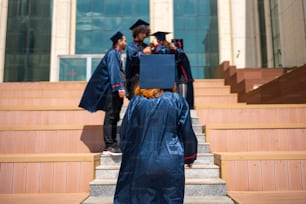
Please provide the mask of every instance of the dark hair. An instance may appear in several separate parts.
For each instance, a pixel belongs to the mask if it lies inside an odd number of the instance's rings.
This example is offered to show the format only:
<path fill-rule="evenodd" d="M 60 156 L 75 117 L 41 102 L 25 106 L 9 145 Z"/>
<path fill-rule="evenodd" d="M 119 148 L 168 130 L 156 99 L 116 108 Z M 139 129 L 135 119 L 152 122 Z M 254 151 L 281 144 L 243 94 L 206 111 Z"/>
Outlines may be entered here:
<path fill-rule="evenodd" d="M 141 25 L 142 26 L 135 27 L 132 32 L 133 38 L 137 38 L 135 37 L 138 36 L 139 33 L 146 33 L 147 37 L 150 33 L 150 29 L 149 26 Z"/>
<path fill-rule="evenodd" d="M 113 47 L 116 46 L 116 45 L 120 39 L 121 40 L 123 37 L 122 35 L 122 37 L 118 39 L 114 42 L 112 44 Z"/>

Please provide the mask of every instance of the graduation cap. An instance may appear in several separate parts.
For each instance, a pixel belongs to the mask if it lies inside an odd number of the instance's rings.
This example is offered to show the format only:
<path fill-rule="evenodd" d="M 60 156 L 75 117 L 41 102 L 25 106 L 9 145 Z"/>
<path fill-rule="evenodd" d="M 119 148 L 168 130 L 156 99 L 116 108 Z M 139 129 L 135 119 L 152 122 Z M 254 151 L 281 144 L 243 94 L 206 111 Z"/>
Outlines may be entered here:
<path fill-rule="evenodd" d="M 175 80 L 175 57 L 176 56 L 172 55 L 162 54 L 164 55 L 142 55 L 140 58 L 140 88 L 150 89 L 157 88 L 166 89 L 170 89 L 174 88 Z"/>
<path fill-rule="evenodd" d="M 183 39 L 173 39 L 170 41 L 176 45 L 176 47 L 183 49 Z"/>
<path fill-rule="evenodd" d="M 141 26 L 149 26 L 150 24 L 140 19 L 139 19 L 128 29 L 132 30 L 136 27 Z"/>
<path fill-rule="evenodd" d="M 161 40 L 162 41 L 166 40 L 166 35 L 170 33 L 171 32 L 156 31 L 158 32 L 156 32 L 150 35 L 157 37 L 156 38 L 158 39 L 156 40 Z"/>
<path fill-rule="evenodd" d="M 113 43 L 117 43 L 117 41 L 123 37 L 123 35 L 118 28 L 113 34 L 112 34 L 110 39 L 111 39 Z"/>

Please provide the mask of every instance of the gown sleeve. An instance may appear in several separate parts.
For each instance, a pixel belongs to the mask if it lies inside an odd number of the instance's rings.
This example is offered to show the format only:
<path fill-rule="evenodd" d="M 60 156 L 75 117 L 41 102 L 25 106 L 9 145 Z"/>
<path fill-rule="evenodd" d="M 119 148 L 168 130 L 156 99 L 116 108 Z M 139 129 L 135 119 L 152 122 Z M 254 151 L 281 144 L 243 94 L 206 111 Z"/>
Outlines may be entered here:
<path fill-rule="evenodd" d="M 108 71 L 110 75 L 110 81 L 112 89 L 112 92 L 119 91 L 117 90 L 124 89 L 124 85 L 123 80 L 121 77 L 120 68 L 121 64 L 120 63 L 120 54 L 116 53 L 116 52 L 114 49 L 113 52 L 109 55 L 108 62 Z"/>
<path fill-rule="evenodd" d="M 192 123 L 191 119 L 190 112 L 188 105 L 185 99 L 181 97 L 181 100 L 182 104 L 180 117 L 178 126 L 180 135 L 181 135 L 182 142 L 184 146 L 184 160 L 185 164 L 190 164 L 194 162 L 196 160 L 197 156 L 197 150 L 198 142 L 195 134 L 192 127 Z"/>
<path fill-rule="evenodd" d="M 186 81 L 194 82 L 192 81 L 194 80 L 193 78 L 191 69 L 189 60 L 186 54 L 181 48 L 177 48 L 176 51 L 177 65 L 180 70 L 180 73 L 183 74 L 184 77 Z"/>
<path fill-rule="evenodd" d="M 131 101 L 129 103 L 123 118 L 122 121 L 120 129 L 120 140 L 119 145 L 122 152 L 124 154 L 128 153 L 129 151 L 134 149 L 135 143 L 133 135 L 135 134 L 135 128 L 137 128 L 133 122 L 133 113 L 135 108 L 136 100 L 137 97 L 133 97 Z"/>
<path fill-rule="evenodd" d="M 144 53 L 140 50 L 139 49 L 136 45 L 132 44 L 128 46 L 127 49 L 128 56 L 127 57 L 132 61 L 139 60 L 139 56 Z"/>

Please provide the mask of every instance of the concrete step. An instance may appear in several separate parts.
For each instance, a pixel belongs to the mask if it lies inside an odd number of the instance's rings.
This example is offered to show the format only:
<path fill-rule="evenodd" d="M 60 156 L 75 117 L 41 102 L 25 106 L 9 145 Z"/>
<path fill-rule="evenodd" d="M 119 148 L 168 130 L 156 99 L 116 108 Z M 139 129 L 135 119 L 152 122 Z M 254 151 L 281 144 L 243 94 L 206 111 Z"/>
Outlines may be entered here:
<path fill-rule="evenodd" d="M 206 125 L 205 129 L 207 133 L 207 142 L 209 142 L 212 152 L 249 152 L 272 151 L 302 151 L 306 150 L 306 142 L 297 142 L 300 141 L 306 141 L 306 123 L 300 123 L 266 124 L 253 124 L 255 123 L 246 125 L 242 124 L 218 125 Z M 225 142 L 219 142 L 221 141 L 227 141 Z"/>
<path fill-rule="evenodd" d="M 54 153 L 58 152 L 65 153 L 81 152 L 85 153 L 92 152 L 101 152 L 103 148 L 102 125 L 93 126 L 95 125 L 72 125 L 54 126 L 50 125 L 42 126 L 8 126 L 4 127 L 1 123 L 0 128 L 0 153 Z M 204 134 L 197 135 L 198 141 L 198 152 L 203 153 L 210 153 L 210 144 L 206 143 Z M 6 142 L 9 137 L 11 142 Z"/>
<path fill-rule="evenodd" d="M 56 97 L 52 96 L 48 97 L 38 96 L 36 97 L 0 97 L 0 107 L 11 106 L 22 106 L 20 105 L 29 106 L 56 106 L 60 105 L 65 106 L 73 106 L 77 107 L 80 101 L 80 97 L 62 96 L 58 96 Z"/>
<path fill-rule="evenodd" d="M 197 139 L 198 139 L 198 143 L 205 143 L 206 141 L 206 137 L 204 133 L 196 133 Z"/>
<path fill-rule="evenodd" d="M 274 191 L 281 191 L 285 189 L 292 191 L 303 191 L 306 183 L 302 176 L 305 172 L 306 150 L 302 151 L 268 151 L 246 152 L 215 152 L 215 164 L 222 167 L 221 172 L 222 178 L 227 181 L 227 187 L 228 191 L 251 191 L 267 191 L 266 186 L 275 186 Z M 268 171 L 270 176 L 266 176 Z M 280 183 L 282 187 L 278 187 Z"/>
<path fill-rule="evenodd" d="M 198 197 L 203 195 L 216 196 L 226 196 L 226 189 L 225 184 L 226 184 L 224 180 L 217 178 L 209 178 L 205 179 L 201 178 L 189 179 L 187 178 L 185 181 L 185 196 L 193 196 Z M 96 179 L 91 182 L 90 183 L 90 195 L 93 196 L 101 196 L 110 197 L 114 195 L 116 183 L 116 179 Z"/>
<path fill-rule="evenodd" d="M 229 197 L 225 196 L 207 196 L 197 197 L 191 196 L 193 197 L 187 196 L 185 196 L 184 200 L 184 204 L 234 204 L 234 203 Z M 99 203 L 108 204 L 113 204 L 113 197 L 92 196 L 91 196 L 90 196 L 82 203 L 85 204 L 95 204 Z"/>
<path fill-rule="evenodd" d="M 78 104 L 71 104 L 67 106 L 57 104 L 56 106 L 42 105 L 34 105 L 32 104 L 28 106 L 24 105 L 20 105 L 0 106 L 0 115 L 1 113 L 0 122 L 1 126 L 20 126 L 24 125 L 29 126 L 54 125 L 66 125 L 73 124 L 80 125 L 84 124 L 95 125 L 100 125 L 103 123 L 104 113 L 103 111 L 98 111 L 94 113 L 90 113 L 87 111 L 78 107 Z M 193 113 L 192 117 L 194 124 L 195 122 L 194 129 L 195 132 L 202 133 L 202 127 L 199 123 L 199 118 L 195 116 L 195 113 Z M 121 118 L 123 116 L 125 110 L 122 110 Z"/>
<path fill-rule="evenodd" d="M 215 165 L 204 165 L 196 164 L 191 168 L 185 168 L 185 174 L 186 178 L 219 178 L 219 167 Z M 96 179 L 117 179 L 119 171 L 120 165 L 119 163 L 115 165 L 101 165 L 96 167 Z"/>
<path fill-rule="evenodd" d="M 24 97 L 24 98 L 35 97 L 53 97 L 55 98 L 60 97 L 64 97 L 79 98 L 82 96 L 83 92 L 83 90 L 79 89 L 69 89 L 60 88 L 56 89 L 30 89 L 26 90 L 22 89 L 10 90 L 1 90 L 0 95 L 1 98 L 8 97 L 15 97 L 19 98 Z"/>
<path fill-rule="evenodd" d="M 230 86 L 226 86 L 223 85 L 219 86 L 206 86 L 208 87 L 202 86 L 202 87 L 200 86 L 196 88 L 195 94 L 195 98 L 200 95 L 204 95 L 217 94 L 229 94 L 231 93 Z"/>
<path fill-rule="evenodd" d="M 102 127 L 100 126 L 69 125 L 65 126 L 53 126 L 49 125 L 43 126 L 28 126 L 2 127 L 1 128 L 2 124 L 0 124 L 0 153 L 11 154 L 38 153 L 36 154 L 53 153 L 80 153 L 101 152 L 104 146 L 103 143 L 102 131 Z"/>
<path fill-rule="evenodd" d="M 203 131 L 203 126 L 199 124 L 192 124 L 193 129 L 195 133 L 196 134 L 200 133 L 200 135 Z"/>
<path fill-rule="evenodd" d="M 184 203 L 187 204 L 234 204 L 234 201 L 230 198 L 226 196 L 207 196 L 199 197 L 191 196 L 186 196 L 184 199 Z"/>
<path fill-rule="evenodd" d="M 212 165 L 214 164 L 214 155 L 210 153 L 198 153 L 197 157 L 197 161 L 196 159 L 195 164 L 199 164 Z M 105 165 L 116 165 L 120 164 L 121 160 L 121 156 L 115 156 L 103 155 L 102 153 L 100 160 L 100 164 Z"/>
<path fill-rule="evenodd" d="M 206 143 L 199 143 L 198 141 L 198 153 L 210 153 L 210 144 Z"/>
<path fill-rule="evenodd" d="M 192 117 L 194 116 L 191 117 L 192 123 L 193 124 L 199 124 L 199 118 L 197 117 Z"/>
<path fill-rule="evenodd" d="M 74 107 L 78 107 L 80 101 L 82 96 L 83 92 L 82 92 L 75 90 L 68 90 L 62 91 L 64 90 L 58 91 L 57 90 L 51 91 L 40 91 L 36 90 L 38 91 L 28 93 L 26 92 L 21 92 L 20 94 L 17 92 L 6 94 L 4 93 L 0 94 L 0 107 L 10 107 L 14 106 L 16 107 L 21 106 L 34 107 L 38 107 L 38 108 L 46 106 L 56 107 L 63 106 L 70 107 L 68 106 Z M 123 105 L 126 106 L 128 105 L 128 99 L 125 98 L 124 101 Z"/>
<path fill-rule="evenodd" d="M 202 80 L 199 79 L 195 80 L 193 84 L 195 90 L 196 89 L 200 87 L 212 87 L 219 86 L 217 87 L 224 86 L 224 79 L 208 79 Z"/>
<path fill-rule="evenodd" d="M 226 182 L 223 180 L 219 178 L 195 178 L 189 179 L 187 178 L 185 182 L 185 196 L 196 196 L 196 197 L 205 195 L 216 196 L 226 196 L 227 192 L 226 191 Z"/>
<path fill-rule="evenodd" d="M 83 90 L 85 87 L 87 83 L 88 82 L 74 81 L 67 81 L 65 82 L 9 82 L 1 83 L 0 90 L 1 92 L 5 90 L 13 91 L 18 90 L 22 90 L 26 91 L 33 90 L 41 90 L 52 89 L 50 90 L 59 89 L 76 89 Z"/>
<path fill-rule="evenodd" d="M 199 117 L 197 115 L 196 111 L 192 109 L 191 111 L 190 109 L 190 114 L 193 126 L 194 125 L 198 125 L 199 123 Z M 121 119 L 118 123 L 118 125 L 120 125 L 125 114 L 127 106 L 123 106 L 120 113 L 120 117 Z"/>
<path fill-rule="evenodd" d="M 306 108 L 306 104 L 290 104 L 256 105 L 236 104 L 206 104 L 196 105 L 197 114 L 200 119 L 200 124 L 207 124 L 221 125 L 230 124 L 273 124 L 296 123 L 305 123 Z"/>
<path fill-rule="evenodd" d="M 237 94 L 200 94 L 195 97 L 194 102 L 196 107 L 201 104 L 230 104 L 228 103 L 236 104 L 238 101 Z"/>
<path fill-rule="evenodd" d="M 73 124 L 78 125 L 100 125 L 103 123 L 104 113 L 105 112 L 99 111 L 95 113 L 90 113 L 77 107 L 14 107 L 6 108 L 0 107 L 0 122 L 1 126 L 34 126 L 57 125 L 69 125 Z"/>

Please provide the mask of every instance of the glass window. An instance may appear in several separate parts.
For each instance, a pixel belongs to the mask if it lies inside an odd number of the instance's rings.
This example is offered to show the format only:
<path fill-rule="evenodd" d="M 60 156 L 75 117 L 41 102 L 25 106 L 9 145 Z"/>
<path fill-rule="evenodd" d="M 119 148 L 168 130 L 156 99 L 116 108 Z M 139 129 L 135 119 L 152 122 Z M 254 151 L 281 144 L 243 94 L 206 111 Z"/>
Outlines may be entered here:
<path fill-rule="evenodd" d="M 86 79 L 86 58 L 75 58 L 77 59 L 69 58 L 65 59 L 65 58 L 60 60 L 60 76 L 59 80 L 62 81 L 85 81 Z"/>
<path fill-rule="evenodd" d="M 50 63 L 51 36 L 52 14 L 52 0 L 10 0 L 8 3 L 8 10 L 7 29 L 5 53 L 4 81 L 12 81 L 10 82 L 19 81 L 49 81 Z"/>
<path fill-rule="evenodd" d="M 91 73 L 93 73 L 94 72 L 96 68 L 99 64 L 101 60 L 101 58 L 92 58 L 92 62 Z"/>
<path fill-rule="evenodd" d="M 274 62 L 274 66 L 277 67 L 282 67 L 281 56 L 282 53 L 281 48 L 280 34 L 279 23 L 278 2 L 275 0 L 270 0 L 271 17 L 272 35 L 273 50 Z"/>
<path fill-rule="evenodd" d="M 266 31 L 265 13 L 265 11 L 264 0 L 258 0 L 258 11 L 259 21 L 260 37 L 261 55 L 261 66 L 264 67 L 268 67 L 267 49 Z"/>
<path fill-rule="evenodd" d="M 116 29 L 120 28 L 127 38 L 127 42 L 132 41 L 132 35 L 129 27 L 139 18 L 149 22 L 149 0 L 128 0 L 130 1 L 122 0 L 77 0 L 77 8 L 76 31 L 76 54 L 101 54 L 106 52 L 111 46 L 110 36 Z"/>
<path fill-rule="evenodd" d="M 202 79 L 205 78 L 215 78 L 215 68 L 219 65 L 218 48 L 218 29 L 217 6 L 217 0 L 192 0 L 194 1 L 186 0 L 175 0 L 174 9 L 174 38 L 182 38 L 184 41 L 184 49 L 186 53 L 189 58 L 194 78 Z"/>

